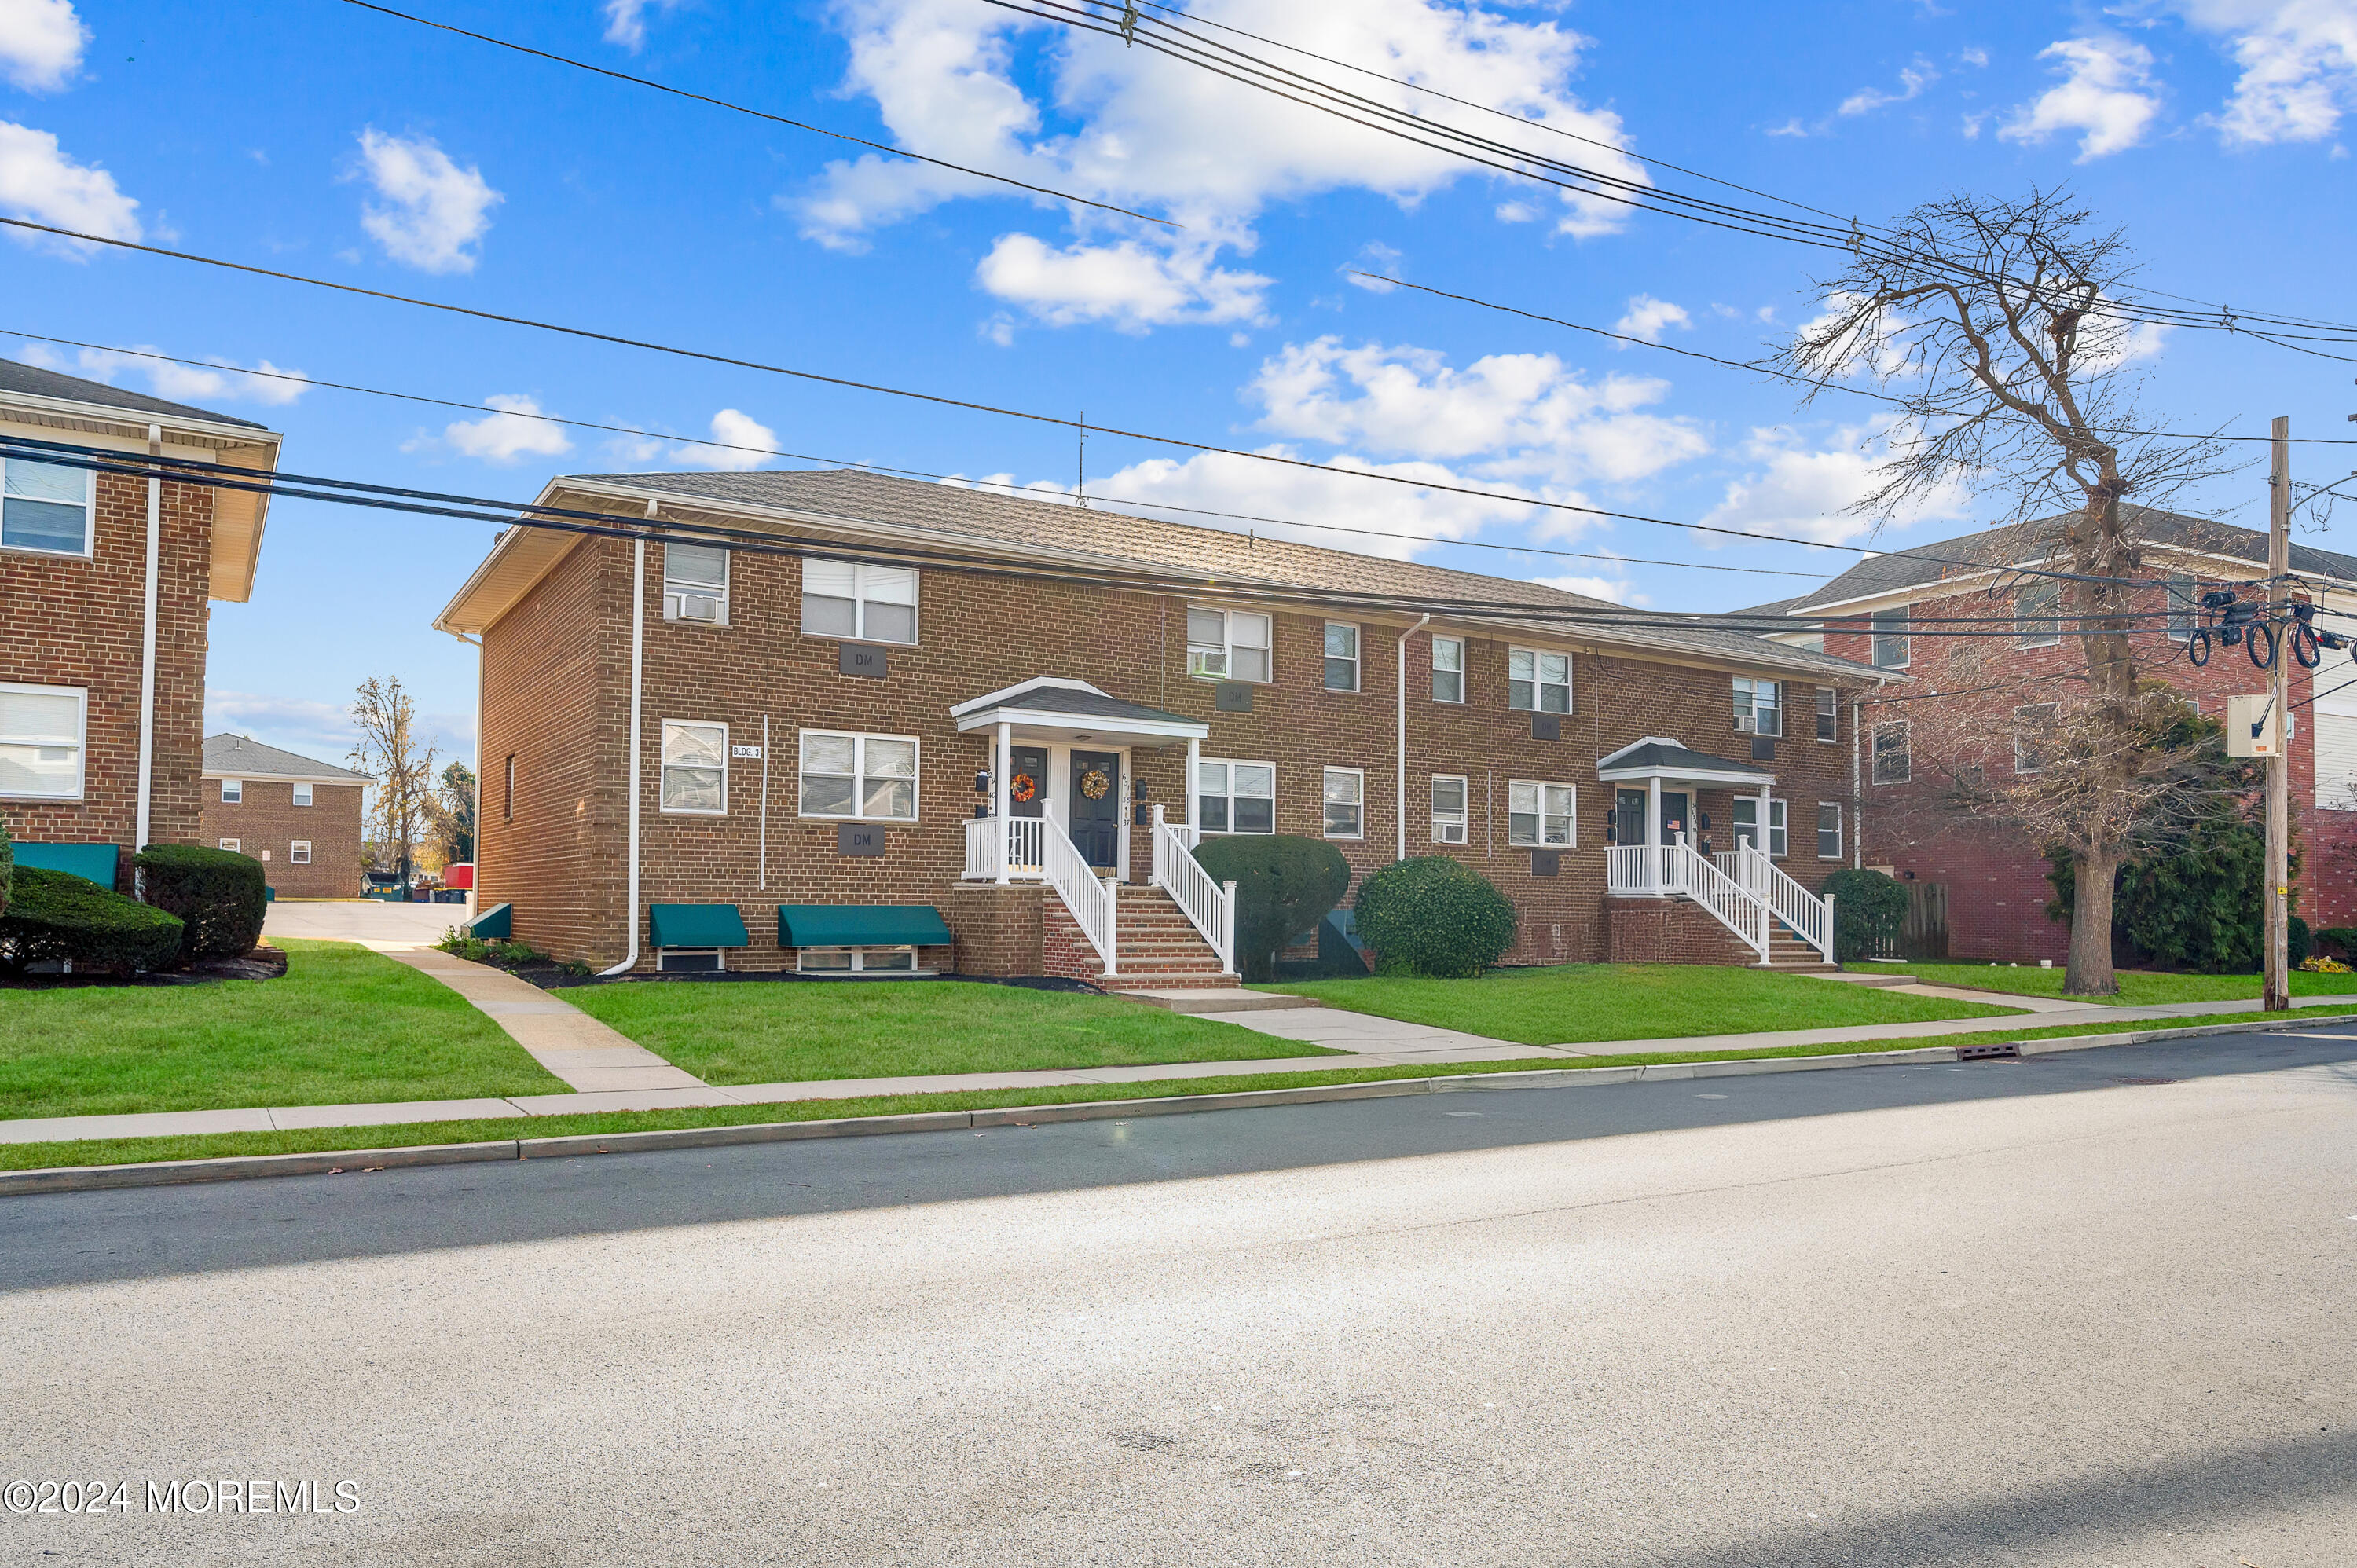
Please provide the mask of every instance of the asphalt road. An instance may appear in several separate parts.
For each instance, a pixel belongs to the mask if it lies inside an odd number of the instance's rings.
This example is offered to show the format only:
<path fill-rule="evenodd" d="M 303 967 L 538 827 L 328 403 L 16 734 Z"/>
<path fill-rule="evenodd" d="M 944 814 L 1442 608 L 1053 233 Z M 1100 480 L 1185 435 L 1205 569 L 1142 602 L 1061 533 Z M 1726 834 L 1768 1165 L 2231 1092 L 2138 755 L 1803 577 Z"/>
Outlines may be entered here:
<path fill-rule="evenodd" d="M 1413 1098 L 1211 1115 L 0 1200 L 0 1481 L 99 1481 L 130 1505 L 95 1516 L 0 1513 L 0 1559 L 39 1563 L 1566 1563 L 1726 1568 L 1906 1563 L 2294 1568 L 2357 1563 L 2357 1037 L 2242 1036 L 2004 1063 Z M 225 1478 L 356 1502 L 350 1512 L 152 1513 L 147 1483 L 213 1502 Z"/>

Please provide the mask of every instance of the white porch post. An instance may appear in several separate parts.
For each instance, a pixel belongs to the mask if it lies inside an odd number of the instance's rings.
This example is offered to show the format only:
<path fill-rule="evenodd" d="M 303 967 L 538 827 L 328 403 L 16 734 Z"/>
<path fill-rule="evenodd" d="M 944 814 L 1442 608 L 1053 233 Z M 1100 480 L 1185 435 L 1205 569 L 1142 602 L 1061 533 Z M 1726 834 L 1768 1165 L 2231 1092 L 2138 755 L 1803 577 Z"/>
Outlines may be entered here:
<path fill-rule="evenodd" d="M 997 848 L 997 884 L 1009 883 L 1009 866 L 1011 858 L 1010 788 L 1009 771 L 1011 767 L 1011 724 L 1002 721 L 996 727 L 996 758 L 993 775 Z"/>
<path fill-rule="evenodd" d="M 1645 884 L 1648 891 L 1658 894 L 1661 890 L 1661 779 L 1657 774 L 1648 779 L 1648 810 L 1645 843 L 1647 847 Z"/>
<path fill-rule="evenodd" d="M 1773 779 L 1762 785 L 1759 798 L 1755 846 L 1764 860 L 1771 858 L 1772 843 L 1770 822 Z"/>
<path fill-rule="evenodd" d="M 1185 791 L 1186 811 L 1186 824 L 1190 831 L 1200 831 L 1199 800 L 1200 757 L 1200 738 L 1190 736 L 1188 741 L 1187 775 Z"/>

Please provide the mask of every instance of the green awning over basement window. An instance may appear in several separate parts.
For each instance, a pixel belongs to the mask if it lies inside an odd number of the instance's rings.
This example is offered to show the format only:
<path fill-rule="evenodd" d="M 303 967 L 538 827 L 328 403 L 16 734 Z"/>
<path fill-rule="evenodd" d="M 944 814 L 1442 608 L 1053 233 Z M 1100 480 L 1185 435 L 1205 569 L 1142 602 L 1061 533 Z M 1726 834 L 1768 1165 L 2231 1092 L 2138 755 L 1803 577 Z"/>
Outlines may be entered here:
<path fill-rule="evenodd" d="M 115 886 L 121 847 L 112 843 L 81 843 L 35 842 L 19 842 L 13 844 L 14 861 L 16 865 L 59 871 L 89 879 L 110 890 Z"/>
<path fill-rule="evenodd" d="M 657 904 L 650 907 L 651 941 L 655 948 L 740 948 L 749 945 L 749 939 L 737 906 L 721 904 Z"/>
<path fill-rule="evenodd" d="M 948 945 L 952 940 L 951 931 L 937 908 L 928 906 L 817 905 L 779 907 L 779 946 L 787 949 L 795 948 Z"/>

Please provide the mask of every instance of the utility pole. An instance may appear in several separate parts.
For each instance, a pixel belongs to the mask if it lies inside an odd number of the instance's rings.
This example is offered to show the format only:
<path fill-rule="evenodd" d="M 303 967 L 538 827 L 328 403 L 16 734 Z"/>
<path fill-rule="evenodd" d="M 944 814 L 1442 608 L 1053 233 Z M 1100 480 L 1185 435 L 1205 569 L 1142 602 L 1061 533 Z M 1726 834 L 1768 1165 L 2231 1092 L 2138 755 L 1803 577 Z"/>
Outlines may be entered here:
<path fill-rule="evenodd" d="M 2276 650 L 2269 670 L 2270 705 L 2281 739 L 2266 764 L 2266 877 L 2264 900 L 2264 1011 L 2288 1011 L 2288 767 L 2292 725 L 2288 702 L 2287 663 L 2292 646 L 2288 550 L 2290 496 L 2289 417 L 2278 416 L 2273 421 L 2268 568 L 2271 580 L 2268 598 L 2284 606 Z"/>

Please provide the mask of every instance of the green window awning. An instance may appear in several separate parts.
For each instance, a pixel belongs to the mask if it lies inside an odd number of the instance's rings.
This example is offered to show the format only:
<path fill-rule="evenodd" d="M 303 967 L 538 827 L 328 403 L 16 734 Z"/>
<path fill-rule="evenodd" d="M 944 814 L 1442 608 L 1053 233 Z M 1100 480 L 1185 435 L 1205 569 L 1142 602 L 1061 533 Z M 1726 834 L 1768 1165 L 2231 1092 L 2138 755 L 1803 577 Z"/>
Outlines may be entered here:
<path fill-rule="evenodd" d="M 779 907 L 779 946 L 785 948 L 948 945 L 952 940 L 951 931 L 937 908 L 930 906 L 815 905 Z"/>
<path fill-rule="evenodd" d="M 468 933 L 478 938 L 489 940 L 511 940 L 512 936 L 512 904 L 503 902 L 481 912 L 467 927 Z"/>
<path fill-rule="evenodd" d="M 650 922 L 652 945 L 657 948 L 740 948 L 749 945 L 749 939 L 737 906 L 719 904 L 657 904 L 650 907 Z"/>
<path fill-rule="evenodd" d="M 60 872 L 86 878 L 110 890 L 115 886 L 121 847 L 113 843 L 88 843 L 17 842 L 12 846 L 15 865 Z"/>

